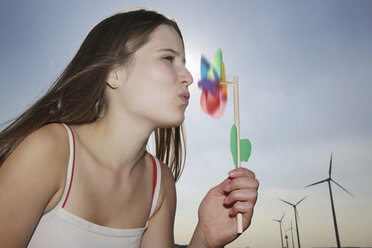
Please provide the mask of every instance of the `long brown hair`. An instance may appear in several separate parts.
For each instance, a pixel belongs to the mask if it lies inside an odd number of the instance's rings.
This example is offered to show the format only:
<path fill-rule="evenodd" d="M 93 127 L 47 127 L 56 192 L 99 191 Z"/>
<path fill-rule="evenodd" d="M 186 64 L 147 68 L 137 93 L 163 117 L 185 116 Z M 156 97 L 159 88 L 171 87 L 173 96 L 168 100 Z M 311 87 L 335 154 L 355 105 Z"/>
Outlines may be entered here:
<path fill-rule="evenodd" d="M 148 41 L 153 31 L 160 25 L 169 25 L 175 29 L 183 41 L 182 35 L 176 22 L 154 11 L 143 9 L 139 9 L 114 15 L 102 21 L 93 28 L 89 33 L 75 56 L 44 96 L 18 117 L 0 133 L 0 166 L 21 141 L 32 132 L 47 124 L 52 123 L 80 124 L 93 122 L 99 118 L 105 106 L 105 81 L 110 70 L 117 65 L 125 65 L 129 63 L 134 53 Z M 185 151 L 183 126 L 169 128 L 160 128 L 155 131 L 156 156 L 171 168 L 176 181 L 180 176 L 184 165 Z"/>

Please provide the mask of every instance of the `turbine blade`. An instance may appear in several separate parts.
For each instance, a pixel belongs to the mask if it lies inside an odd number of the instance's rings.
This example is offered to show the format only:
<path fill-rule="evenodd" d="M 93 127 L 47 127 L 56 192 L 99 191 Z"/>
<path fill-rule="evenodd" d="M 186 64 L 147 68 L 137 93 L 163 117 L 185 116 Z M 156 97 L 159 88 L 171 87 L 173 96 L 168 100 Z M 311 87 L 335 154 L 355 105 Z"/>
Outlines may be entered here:
<path fill-rule="evenodd" d="M 305 186 L 305 188 L 308 187 L 313 186 L 317 184 L 319 184 L 325 182 L 329 180 L 329 178 L 322 180 L 309 185 Z"/>
<path fill-rule="evenodd" d="M 347 190 L 335 181 L 332 179 L 330 180 L 334 182 L 334 183 L 345 191 L 353 197 L 355 198 L 356 197 Z"/>
<path fill-rule="evenodd" d="M 284 212 L 280 220 L 281 222 L 285 214 L 285 212 Z"/>
<path fill-rule="evenodd" d="M 330 162 L 329 173 L 329 177 L 331 177 L 332 163 L 332 152 L 331 155 Z"/>
<path fill-rule="evenodd" d="M 280 200 L 292 206 L 295 206 L 293 204 L 287 201 L 283 200 L 279 198 L 279 200 Z"/>
<path fill-rule="evenodd" d="M 306 198 L 308 197 L 308 195 L 304 197 L 298 202 L 297 202 L 296 206 Z"/>

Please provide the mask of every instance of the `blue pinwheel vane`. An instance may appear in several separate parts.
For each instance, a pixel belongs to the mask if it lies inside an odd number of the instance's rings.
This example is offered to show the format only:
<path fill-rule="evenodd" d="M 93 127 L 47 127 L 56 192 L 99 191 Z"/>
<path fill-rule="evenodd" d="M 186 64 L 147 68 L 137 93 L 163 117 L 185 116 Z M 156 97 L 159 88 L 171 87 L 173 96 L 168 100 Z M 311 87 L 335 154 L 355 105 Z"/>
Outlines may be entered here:
<path fill-rule="evenodd" d="M 227 87 L 233 87 L 234 97 L 234 123 L 232 126 L 230 133 L 230 148 L 234 163 L 236 168 L 240 167 L 241 161 L 247 162 L 251 154 L 251 142 L 247 139 L 240 139 L 239 110 L 239 100 L 238 81 L 238 77 L 234 76 L 232 82 L 226 81 L 224 64 L 222 58 L 222 50 L 218 49 L 215 54 L 211 65 L 206 58 L 202 56 L 201 59 L 201 79 L 198 83 L 199 88 L 201 88 L 202 92 L 200 100 L 200 104 L 203 111 L 214 118 L 219 118 L 223 115 L 227 101 Z M 237 225 L 238 233 L 242 233 L 242 217 L 239 213 L 237 217 Z"/>

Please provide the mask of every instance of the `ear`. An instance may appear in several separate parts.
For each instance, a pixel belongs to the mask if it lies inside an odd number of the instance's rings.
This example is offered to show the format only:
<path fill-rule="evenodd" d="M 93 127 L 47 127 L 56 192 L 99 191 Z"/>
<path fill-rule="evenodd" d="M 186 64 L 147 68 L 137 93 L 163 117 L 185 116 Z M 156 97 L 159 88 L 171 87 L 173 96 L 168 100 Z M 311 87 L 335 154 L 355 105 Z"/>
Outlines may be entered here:
<path fill-rule="evenodd" d="M 125 71 L 123 67 L 121 66 L 114 66 L 109 73 L 106 79 L 106 83 L 110 88 L 115 89 L 119 88 L 120 84 L 120 83 L 125 77 Z"/>

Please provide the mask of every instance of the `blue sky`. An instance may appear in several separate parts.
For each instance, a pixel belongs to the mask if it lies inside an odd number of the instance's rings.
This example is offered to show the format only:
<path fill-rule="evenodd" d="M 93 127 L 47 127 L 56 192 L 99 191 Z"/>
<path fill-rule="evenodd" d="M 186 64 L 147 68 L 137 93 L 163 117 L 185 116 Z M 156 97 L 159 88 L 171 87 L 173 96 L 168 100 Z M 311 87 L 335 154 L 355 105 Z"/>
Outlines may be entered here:
<path fill-rule="evenodd" d="M 192 1 L 44 1 L 8 1 L 0 0 L 0 123 L 18 115 L 41 95 L 58 76 L 76 52 L 87 33 L 101 20 L 124 9 L 139 6 L 151 7 L 176 20 L 184 35 L 188 66 L 194 77 L 194 84 L 190 86 L 192 95 L 185 122 L 188 146 L 186 167 L 183 175 L 177 184 L 178 202 L 175 231 L 177 243 L 188 243 L 197 220 L 197 207 L 208 189 L 222 181 L 233 165 L 229 149 L 229 131 L 233 121 L 233 106 L 232 91 L 228 92 L 229 98 L 224 116 L 216 121 L 202 112 L 199 105 L 200 92 L 198 86 L 200 54 L 212 58 L 216 49 L 223 48 L 227 79 L 238 76 L 240 84 L 240 109 L 241 137 L 250 139 L 253 147 L 251 159 L 245 166 L 253 170 L 261 183 L 258 200 L 252 225 L 248 231 L 227 247 L 273 247 L 281 245 L 278 224 L 270 220 L 280 218 L 285 211 L 284 226 L 288 228 L 293 217 L 293 210 L 277 199 L 281 198 L 294 202 L 309 194 L 299 207 L 301 240 L 303 247 L 336 246 L 328 190 L 326 184 L 304 189 L 304 186 L 327 177 L 330 153 L 333 152 L 333 175 L 335 180 L 354 194 L 354 199 L 337 187 L 333 188 L 341 242 L 343 246 L 372 246 L 372 214 L 372 185 L 369 180 L 372 175 L 372 16 L 372 1 L 366 1 Z"/>

